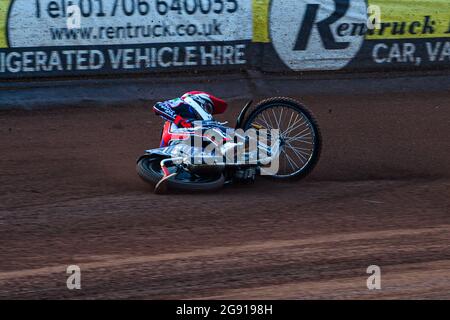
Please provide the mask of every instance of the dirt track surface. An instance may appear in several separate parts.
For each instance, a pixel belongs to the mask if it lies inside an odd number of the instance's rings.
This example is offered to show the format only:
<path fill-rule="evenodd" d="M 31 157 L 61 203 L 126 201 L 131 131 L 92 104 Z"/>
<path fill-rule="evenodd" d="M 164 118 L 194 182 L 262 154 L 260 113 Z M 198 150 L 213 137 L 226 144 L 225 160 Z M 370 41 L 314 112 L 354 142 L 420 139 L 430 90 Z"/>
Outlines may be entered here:
<path fill-rule="evenodd" d="M 450 299 L 450 144 L 450 93 L 444 92 L 353 96 L 307 96 L 301 98 L 316 114 L 323 131 L 324 143 L 322 158 L 314 173 L 308 179 L 295 183 L 275 183 L 260 178 L 253 186 L 232 186 L 212 194 L 183 194 L 157 196 L 135 175 L 135 159 L 147 148 L 157 146 L 161 122 L 146 109 L 141 107 L 56 110 L 0 113 L 0 298 L 137 298 L 154 299 L 187 298 L 201 299 L 270 298 L 280 299 L 327 298 L 431 298 Z M 70 292 L 66 287 L 66 266 L 79 265 L 82 271 L 82 290 Z M 368 265 L 379 265 L 382 272 L 382 290 L 369 291 L 366 286 Z M 233 120 L 243 101 L 233 101 L 226 118 Z"/>

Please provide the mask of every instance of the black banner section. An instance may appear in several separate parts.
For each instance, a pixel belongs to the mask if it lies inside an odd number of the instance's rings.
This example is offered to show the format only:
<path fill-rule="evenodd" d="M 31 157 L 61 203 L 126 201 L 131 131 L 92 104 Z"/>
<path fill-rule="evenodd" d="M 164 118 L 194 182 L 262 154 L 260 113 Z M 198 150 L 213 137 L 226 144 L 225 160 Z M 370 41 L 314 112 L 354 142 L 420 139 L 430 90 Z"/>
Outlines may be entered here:
<path fill-rule="evenodd" d="M 386 315 L 386 307 L 395 308 L 405 317 L 427 312 L 443 309 L 449 304 L 444 301 L 302 301 L 296 300 L 280 301 L 267 300 L 245 301 L 240 300 L 236 301 L 76 301 L 44 302 L 32 301 L 25 302 L 15 301 L 2 303 L 2 309 L 6 311 L 9 307 L 16 316 L 25 310 L 32 310 L 36 312 L 45 312 L 46 316 L 68 317 L 78 318 L 87 315 L 94 316 L 98 315 L 104 317 L 110 314 L 116 317 L 136 317 L 169 319 L 294 319 L 307 317 L 313 314 L 315 317 L 326 316 L 333 318 L 340 316 L 347 318 L 380 318 Z"/>
<path fill-rule="evenodd" d="M 122 74 L 137 74 L 161 72 L 202 71 L 225 71 L 251 69 L 272 72 L 294 72 L 279 57 L 276 51 L 271 44 L 258 44 L 247 41 L 234 41 L 230 42 L 202 42 L 167 44 L 92 46 L 55 47 L 0 49 L 0 79 L 65 76 L 99 75 Z M 450 40 L 446 38 L 429 38 L 431 39 L 385 40 L 366 40 L 357 54 L 342 70 L 346 71 L 395 70 L 434 69 L 438 68 L 445 69 L 450 68 Z"/>
<path fill-rule="evenodd" d="M 0 49 L 0 78 L 47 76 L 70 76 L 91 74 L 95 75 L 125 73 L 143 73 L 167 71 L 218 70 L 244 69 L 250 61 L 249 52 L 249 42 L 243 41 L 233 41 L 231 42 L 204 42 L 165 44 L 96 46 L 90 46 L 27 48 Z"/>
<path fill-rule="evenodd" d="M 405 39 L 367 40 L 364 43 L 358 54 L 346 67 L 348 69 L 389 69 L 446 68 L 450 67 L 450 38 L 430 38 L 428 39 Z"/>

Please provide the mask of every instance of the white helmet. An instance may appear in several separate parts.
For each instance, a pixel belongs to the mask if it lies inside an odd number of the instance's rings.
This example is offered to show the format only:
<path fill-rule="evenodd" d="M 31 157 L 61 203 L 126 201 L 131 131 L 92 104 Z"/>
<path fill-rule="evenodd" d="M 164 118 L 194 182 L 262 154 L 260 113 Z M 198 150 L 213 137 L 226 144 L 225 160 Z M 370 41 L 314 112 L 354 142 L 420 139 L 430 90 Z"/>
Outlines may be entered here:
<path fill-rule="evenodd" d="M 190 96 L 203 110 L 209 114 L 213 114 L 214 109 L 214 105 L 213 102 L 209 96 L 210 95 L 204 94 L 192 94 L 194 95 L 190 95 Z"/>

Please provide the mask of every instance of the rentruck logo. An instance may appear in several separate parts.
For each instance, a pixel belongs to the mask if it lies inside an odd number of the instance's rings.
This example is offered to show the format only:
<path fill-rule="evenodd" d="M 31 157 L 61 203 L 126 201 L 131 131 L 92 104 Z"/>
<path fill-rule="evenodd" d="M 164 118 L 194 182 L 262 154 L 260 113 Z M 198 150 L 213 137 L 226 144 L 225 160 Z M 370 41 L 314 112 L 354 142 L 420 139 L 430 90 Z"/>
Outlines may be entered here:
<path fill-rule="evenodd" d="M 270 34 L 273 45 L 280 57 L 287 66 L 294 70 L 334 70 L 342 68 L 350 62 L 358 52 L 364 40 L 367 17 L 367 6 L 365 0 L 305 0 L 301 1 L 295 0 L 273 0 L 270 11 Z"/>
<path fill-rule="evenodd" d="M 319 4 L 307 4 L 303 20 L 294 50 L 306 50 L 308 42 L 310 38 L 313 27 L 316 27 L 322 41 L 325 49 L 329 50 L 334 49 L 345 49 L 349 47 L 349 42 L 342 42 L 336 41 L 331 28 L 331 24 L 335 23 L 345 16 L 350 5 L 350 0 L 334 0 L 335 4 L 335 11 L 328 17 L 317 22 L 317 17 L 320 6 Z"/>

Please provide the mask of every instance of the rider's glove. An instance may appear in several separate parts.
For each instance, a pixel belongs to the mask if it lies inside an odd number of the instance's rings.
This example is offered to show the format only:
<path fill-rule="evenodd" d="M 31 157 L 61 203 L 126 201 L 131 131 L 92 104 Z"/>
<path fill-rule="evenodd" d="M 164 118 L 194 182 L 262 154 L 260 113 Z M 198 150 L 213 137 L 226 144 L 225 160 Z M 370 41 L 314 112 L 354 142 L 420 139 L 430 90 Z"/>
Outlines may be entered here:
<path fill-rule="evenodd" d="M 175 117 L 174 122 L 178 127 L 188 128 L 192 128 L 192 123 L 189 122 L 189 121 L 178 115 L 178 116 Z"/>

